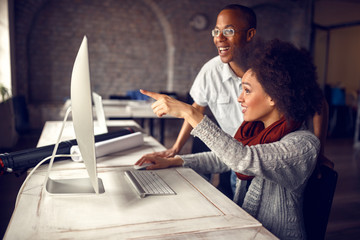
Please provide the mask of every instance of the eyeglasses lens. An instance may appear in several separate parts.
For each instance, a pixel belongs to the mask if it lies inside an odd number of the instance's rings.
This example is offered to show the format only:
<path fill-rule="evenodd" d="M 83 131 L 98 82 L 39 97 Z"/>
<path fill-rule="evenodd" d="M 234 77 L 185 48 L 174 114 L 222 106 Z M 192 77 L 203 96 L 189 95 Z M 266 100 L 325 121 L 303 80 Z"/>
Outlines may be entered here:
<path fill-rule="evenodd" d="M 229 37 L 234 36 L 234 32 L 235 33 L 234 29 L 224 29 L 222 32 L 225 37 Z M 213 37 L 217 37 L 219 36 L 221 31 L 218 29 L 213 29 L 212 31 L 212 35 Z"/>
<path fill-rule="evenodd" d="M 219 36 L 220 34 L 220 30 L 218 29 L 213 29 L 212 32 L 212 36 L 215 37 Z"/>
<path fill-rule="evenodd" d="M 223 31 L 223 35 L 226 37 L 234 36 L 234 29 L 224 29 Z"/>

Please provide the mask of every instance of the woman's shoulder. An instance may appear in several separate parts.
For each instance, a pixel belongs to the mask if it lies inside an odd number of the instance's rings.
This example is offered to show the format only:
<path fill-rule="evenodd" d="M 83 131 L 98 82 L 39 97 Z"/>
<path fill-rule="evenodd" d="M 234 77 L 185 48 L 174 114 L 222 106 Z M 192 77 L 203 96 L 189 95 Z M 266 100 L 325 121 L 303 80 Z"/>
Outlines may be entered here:
<path fill-rule="evenodd" d="M 290 142 L 295 144 L 300 147 L 302 145 L 311 147 L 312 145 L 316 150 L 320 149 L 320 140 L 310 131 L 305 129 L 301 129 L 296 131 L 295 131 L 288 134 L 283 137 L 280 141 L 283 142 Z"/>

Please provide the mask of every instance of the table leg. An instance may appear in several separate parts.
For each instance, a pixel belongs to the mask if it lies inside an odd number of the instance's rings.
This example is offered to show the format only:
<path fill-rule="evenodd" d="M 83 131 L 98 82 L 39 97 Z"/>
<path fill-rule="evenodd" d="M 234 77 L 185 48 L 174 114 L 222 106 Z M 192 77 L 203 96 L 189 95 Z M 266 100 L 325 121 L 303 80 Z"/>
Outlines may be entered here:
<path fill-rule="evenodd" d="M 164 144 L 164 137 L 165 123 L 165 119 L 161 118 L 160 121 L 160 143 L 163 144 Z"/>
<path fill-rule="evenodd" d="M 153 124 L 154 126 L 153 122 L 153 118 L 149 118 L 149 123 L 150 135 L 154 137 Z"/>

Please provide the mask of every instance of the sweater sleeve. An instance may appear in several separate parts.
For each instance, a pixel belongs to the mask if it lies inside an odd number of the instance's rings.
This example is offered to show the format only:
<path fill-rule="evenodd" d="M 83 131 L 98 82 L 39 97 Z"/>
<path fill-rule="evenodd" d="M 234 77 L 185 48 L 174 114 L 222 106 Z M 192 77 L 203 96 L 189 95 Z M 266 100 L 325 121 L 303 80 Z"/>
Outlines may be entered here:
<path fill-rule="evenodd" d="M 197 172 L 205 174 L 216 173 L 222 173 L 230 170 L 230 167 L 223 162 L 217 157 L 215 153 L 210 151 L 211 152 L 205 152 L 193 154 L 182 155 L 180 156 L 184 161 L 184 167 L 189 167 L 196 171 Z"/>
<path fill-rule="evenodd" d="M 257 176 L 277 183 L 289 189 L 295 189 L 301 185 L 311 174 L 315 166 L 320 146 L 320 142 L 310 131 L 300 130 L 291 133 L 285 136 L 279 141 L 266 144 L 260 144 L 252 146 L 245 146 L 229 135 L 225 133 L 215 124 L 211 120 L 205 116 L 198 126 L 192 130 L 191 134 L 200 138 L 211 150 L 216 157 L 212 157 L 211 161 L 216 165 L 218 161 L 223 163 L 236 172 L 248 175 Z"/>

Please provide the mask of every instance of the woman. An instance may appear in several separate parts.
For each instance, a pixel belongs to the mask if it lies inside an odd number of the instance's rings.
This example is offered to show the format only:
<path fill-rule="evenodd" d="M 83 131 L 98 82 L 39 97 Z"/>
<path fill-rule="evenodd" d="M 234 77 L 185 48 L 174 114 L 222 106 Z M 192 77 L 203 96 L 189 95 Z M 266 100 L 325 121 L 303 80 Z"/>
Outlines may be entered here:
<path fill-rule="evenodd" d="M 136 164 L 141 165 L 146 161 L 154 164 L 146 169 L 164 168 L 174 166 L 181 166 L 190 167 L 199 172 L 206 173 L 221 173 L 231 169 L 235 171 L 240 179 L 252 179 L 245 197 L 242 208 L 257 219 L 269 230 L 281 239 L 306 239 L 302 213 L 303 192 L 308 179 L 315 167 L 320 145 L 319 141 L 315 135 L 305 129 L 304 123 L 307 118 L 320 111 L 322 100 L 322 93 L 316 82 L 316 74 L 315 69 L 307 53 L 303 50 L 299 50 L 289 43 L 274 40 L 264 44 L 250 47 L 251 55 L 248 59 L 247 70 L 242 80 L 242 92 L 237 101 L 241 104 L 245 120 L 233 138 L 225 133 L 205 116 L 191 106 L 171 98 L 167 96 L 142 90 L 143 93 L 157 100 L 153 105 L 153 111 L 160 117 L 167 114 L 184 119 L 193 126 L 192 135 L 199 137 L 211 150 L 211 152 L 178 156 L 172 158 L 146 157 L 139 160 Z"/>

